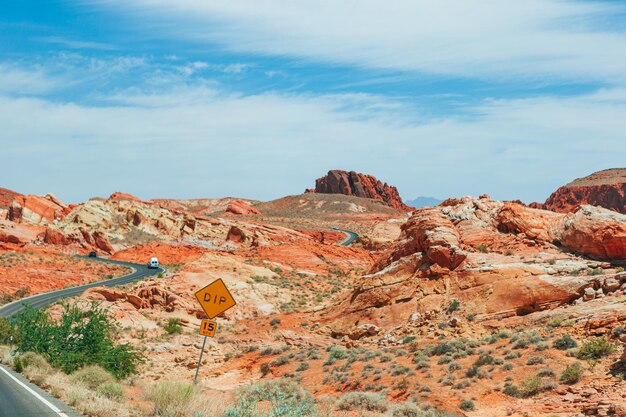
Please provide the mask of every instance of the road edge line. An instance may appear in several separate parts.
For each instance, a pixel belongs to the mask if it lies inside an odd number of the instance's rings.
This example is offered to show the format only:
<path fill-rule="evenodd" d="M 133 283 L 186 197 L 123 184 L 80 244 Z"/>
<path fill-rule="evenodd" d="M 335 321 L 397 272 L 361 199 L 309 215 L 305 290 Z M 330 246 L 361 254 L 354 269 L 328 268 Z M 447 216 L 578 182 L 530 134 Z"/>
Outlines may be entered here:
<path fill-rule="evenodd" d="M 2 371 L 23 388 L 32 395 L 39 400 L 59 416 L 66 417 L 70 417 L 63 411 L 62 411 L 28 386 L 13 375 L 2 366 L 0 366 L 0 370 Z"/>

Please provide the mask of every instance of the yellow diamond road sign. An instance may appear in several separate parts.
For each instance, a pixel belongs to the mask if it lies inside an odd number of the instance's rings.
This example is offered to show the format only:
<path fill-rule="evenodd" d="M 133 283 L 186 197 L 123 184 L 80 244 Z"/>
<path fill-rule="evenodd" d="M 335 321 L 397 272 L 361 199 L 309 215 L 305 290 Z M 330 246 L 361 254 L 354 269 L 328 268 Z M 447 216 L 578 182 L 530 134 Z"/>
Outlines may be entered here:
<path fill-rule="evenodd" d="M 204 311 L 205 311 L 210 320 L 237 304 L 225 285 L 221 278 L 194 293 Z"/>

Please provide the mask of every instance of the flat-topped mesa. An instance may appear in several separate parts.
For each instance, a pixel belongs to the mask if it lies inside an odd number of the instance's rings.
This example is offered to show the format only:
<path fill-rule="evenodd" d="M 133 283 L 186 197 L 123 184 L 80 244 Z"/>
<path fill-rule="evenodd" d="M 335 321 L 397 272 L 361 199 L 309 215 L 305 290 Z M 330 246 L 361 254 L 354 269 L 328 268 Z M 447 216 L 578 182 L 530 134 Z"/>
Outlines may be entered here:
<path fill-rule="evenodd" d="M 398 210 L 410 212 L 414 209 L 404 204 L 395 187 L 382 182 L 373 176 L 354 172 L 354 171 L 332 170 L 325 176 L 317 179 L 315 189 L 307 189 L 306 192 L 311 192 L 329 194 L 340 194 L 373 199 L 383 202 Z"/>
<path fill-rule="evenodd" d="M 596 172 L 586 177 L 577 179 L 568 184 L 557 189 L 546 201 L 542 208 L 558 212 L 574 212 L 582 205 L 588 204 L 588 205 L 604 207 L 610 210 L 626 214 L 626 168 L 615 168 Z"/>

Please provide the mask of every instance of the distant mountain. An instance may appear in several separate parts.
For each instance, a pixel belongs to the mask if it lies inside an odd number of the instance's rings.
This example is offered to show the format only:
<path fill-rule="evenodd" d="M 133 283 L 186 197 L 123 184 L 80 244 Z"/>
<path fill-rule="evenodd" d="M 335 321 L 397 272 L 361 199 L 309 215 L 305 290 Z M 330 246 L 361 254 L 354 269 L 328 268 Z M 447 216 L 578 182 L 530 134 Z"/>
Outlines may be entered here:
<path fill-rule="evenodd" d="M 420 196 L 412 200 L 405 201 L 405 204 L 412 207 L 419 208 L 427 206 L 436 206 L 442 202 L 443 201 L 433 197 L 421 196 Z"/>

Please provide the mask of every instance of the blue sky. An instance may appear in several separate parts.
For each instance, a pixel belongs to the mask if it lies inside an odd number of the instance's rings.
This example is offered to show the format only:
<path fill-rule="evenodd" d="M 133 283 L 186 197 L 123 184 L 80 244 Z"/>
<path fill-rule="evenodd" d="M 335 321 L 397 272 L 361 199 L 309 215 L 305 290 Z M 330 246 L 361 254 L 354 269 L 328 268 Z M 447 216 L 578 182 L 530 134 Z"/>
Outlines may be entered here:
<path fill-rule="evenodd" d="M 623 166 L 626 159 L 626 8 L 625 2 L 530 0 L 524 2 L 487 0 L 476 3 L 459 0 L 422 1 L 236 0 L 226 2 L 206 0 L 60 0 L 54 1 L 4 0 L 0 22 L 0 163 L 0 185 L 27 193 L 52 193 L 64 200 L 74 202 L 120 190 L 146 198 L 189 198 L 235 196 L 265 200 L 302 192 L 329 169 L 345 169 L 368 173 L 397 186 L 405 199 L 428 194 L 439 198 L 487 193 L 495 198 L 542 202 L 556 187 L 600 169 Z"/>

